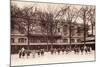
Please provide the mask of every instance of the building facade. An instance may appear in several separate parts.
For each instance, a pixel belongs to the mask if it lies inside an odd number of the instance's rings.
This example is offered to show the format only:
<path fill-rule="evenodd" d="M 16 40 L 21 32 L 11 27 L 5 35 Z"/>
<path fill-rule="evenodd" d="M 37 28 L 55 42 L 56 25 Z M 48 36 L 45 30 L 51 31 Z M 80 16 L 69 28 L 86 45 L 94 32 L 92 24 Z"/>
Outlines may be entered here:
<path fill-rule="evenodd" d="M 50 50 L 52 45 L 52 48 L 65 48 L 69 46 L 73 47 L 73 46 L 77 45 L 82 46 L 80 45 L 84 44 L 82 41 L 84 37 L 84 31 L 82 26 L 84 25 L 80 24 L 76 24 L 72 23 L 71 27 L 71 31 L 69 28 L 69 24 L 64 24 L 63 26 L 59 26 L 57 27 L 57 31 L 53 36 L 53 38 L 52 43 L 50 38 L 52 37 L 50 35 L 44 34 L 40 32 L 35 32 L 30 35 L 28 39 L 27 35 L 26 34 L 22 34 L 18 31 L 15 31 L 11 33 L 11 53 L 15 53 L 18 52 L 23 46 L 25 49 L 29 49 L 31 50 L 36 49 L 34 50 L 41 49 Z M 86 33 L 86 37 L 88 34 L 89 33 Z M 28 40 L 29 38 L 29 43 L 28 44 Z"/>

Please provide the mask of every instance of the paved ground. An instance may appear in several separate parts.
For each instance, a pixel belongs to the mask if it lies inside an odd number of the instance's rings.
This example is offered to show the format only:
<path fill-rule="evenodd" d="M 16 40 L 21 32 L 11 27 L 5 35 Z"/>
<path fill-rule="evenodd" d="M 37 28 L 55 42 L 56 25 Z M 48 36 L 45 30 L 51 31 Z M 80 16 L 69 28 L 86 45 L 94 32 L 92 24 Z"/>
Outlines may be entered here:
<path fill-rule="evenodd" d="M 34 59 L 32 55 L 31 54 L 29 58 L 26 57 L 26 56 L 23 58 L 19 58 L 18 54 L 12 54 L 11 57 L 11 66 L 22 65 L 30 65 L 39 64 L 43 64 L 56 63 L 60 63 L 67 62 L 65 63 L 70 62 L 74 62 L 87 61 L 91 61 L 95 60 L 95 52 L 93 51 L 92 50 L 90 54 L 85 54 L 84 52 L 83 56 L 81 53 L 77 54 L 74 54 L 73 50 L 72 52 L 68 53 L 69 54 L 63 53 L 65 54 L 60 53 L 60 55 L 56 54 L 53 55 L 52 56 L 50 52 L 45 52 L 44 56 L 39 56 L 36 54 Z"/>

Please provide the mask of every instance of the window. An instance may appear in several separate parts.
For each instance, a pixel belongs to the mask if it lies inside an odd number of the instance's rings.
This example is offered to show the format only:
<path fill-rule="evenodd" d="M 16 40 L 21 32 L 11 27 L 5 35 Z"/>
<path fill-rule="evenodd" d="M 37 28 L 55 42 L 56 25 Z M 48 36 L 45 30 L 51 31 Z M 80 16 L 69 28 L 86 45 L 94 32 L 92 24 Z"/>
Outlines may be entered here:
<path fill-rule="evenodd" d="M 71 33 L 71 36 L 74 36 L 76 33 L 75 26 L 71 26 L 71 31 L 70 29 Z"/>
<path fill-rule="evenodd" d="M 81 42 L 81 40 L 79 39 L 77 39 L 77 42 Z"/>
<path fill-rule="evenodd" d="M 20 43 L 26 43 L 26 38 L 19 38 L 18 41 Z"/>
<path fill-rule="evenodd" d="M 60 32 L 60 28 L 58 28 L 58 32 Z"/>
<path fill-rule="evenodd" d="M 11 38 L 11 43 L 14 43 L 15 42 L 14 38 Z"/>
<path fill-rule="evenodd" d="M 64 43 L 68 43 L 68 39 L 64 39 L 63 41 Z"/>
<path fill-rule="evenodd" d="M 38 38 L 37 43 L 40 43 L 40 40 Z"/>
<path fill-rule="evenodd" d="M 77 33 L 81 33 L 84 32 L 84 27 L 77 27 Z"/>
<path fill-rule="evenodd" d="M 30 42 L 32 43 L 36 43 L 37 42 L 35 36 L 34 38 L 30 38 Z"/>
<path fill-rule="evenodd" d="M 45 38 L 41 38 L 41 43 L 45 43 L 46 41 L 46 39 Z"/>
<path fill-rule="evenodd" d="M 64 25 L 63 30 L 63 32 L 67 32 L 67 27 L 68 29 L 67 25 Z"/>
<path fill-rule="evenodd" d="M 74 29 L 75 27 L 76 26 L 71 26 L 71 29 Z"/>
<path fill-rule="evenodd" d="M 63 30 L 64 35 L 67 35 L 69 30 L 68 31 L 68 26 L 66 25 L 64 25 Z"/>
<path fill-rule="evenodd" d="M 71 36 L 74 36 L 75 35 L 75 31 L 72 31 L 71 34 Z"/>
<path fill-rule="evenodd" d="M 75 39 L 71 39 L 71 42 L 74 43 L 75 41 Z"/>

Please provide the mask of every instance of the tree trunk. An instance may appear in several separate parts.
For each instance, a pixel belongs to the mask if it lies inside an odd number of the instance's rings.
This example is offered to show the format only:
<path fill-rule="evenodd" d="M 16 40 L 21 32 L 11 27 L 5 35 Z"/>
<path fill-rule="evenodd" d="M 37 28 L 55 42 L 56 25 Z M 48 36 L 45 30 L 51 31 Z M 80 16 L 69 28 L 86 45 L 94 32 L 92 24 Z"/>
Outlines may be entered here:
<path fill-rule="evenodd" d="M 70 45 L 69 48 L 71 48 L 71 22 L 69 22 L 69 35 L 70 43 L 69 41 Z"/>
<path fill-rule="evenodd" d="M 27 33 L 28 41 L 27 50 L 29 50 L 29 21 L 28 24 L 28 29 Z"/>
<path fill-rule="evenodd" d="M 93 36 L 93 31 L 94 33 L 93 28 L 93 24 L 91 25 L 92 29 L 92 34 Z"/>
<path fill-rule="evenodd" d="M 85 29 L 86 25 L 85 27 L 86 23 L 86 14 L 85 16 L 86 10 L 84 10 L 83 18 L 84 26 L 84 46 L 86 46 L 86 27 Z"/>

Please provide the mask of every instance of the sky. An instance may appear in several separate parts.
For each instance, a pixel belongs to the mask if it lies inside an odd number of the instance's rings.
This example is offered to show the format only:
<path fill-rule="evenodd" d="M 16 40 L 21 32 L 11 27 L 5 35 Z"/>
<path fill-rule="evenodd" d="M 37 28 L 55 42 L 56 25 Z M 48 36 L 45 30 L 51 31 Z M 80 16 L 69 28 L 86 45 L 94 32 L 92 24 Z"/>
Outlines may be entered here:
<path fill-rule="evenodd" d="M 95 0 L 19 0 L 21 1 L 36 1 L 43 2 L 47 2 L 60 3 L 64 3 L 77 4 L 81 4 L 85 5 L 83 4 L 88 5 L 96 5 L 96 1 Z M 18 0 L 16 0 L 18 1 L 20 1 Z"/>
<path fill-rule="evenodd" d="M 63 4 L 59 3 L 61 4 L 53 3 L 46 3 L 36 2 L 32 1 L 34 2 L 30 1 L 32 2 L 28 1 L 30 2 L 26 1 L 17 1 L 19 0 L 15 1 L 14 0 L 10 2 L 12 3 L 10 4 L 15 4 L 21 8 L 31 6 L 35 6 L 44 10 L 50 10 L 50 9 L 55 11 L 58 10 L 59 10 L 66 5 L 69 5 L 67 4 Z M 82 8 L 81 7 L 81 5 L 71 5 L 74 7 L 78 9 Z"/>

